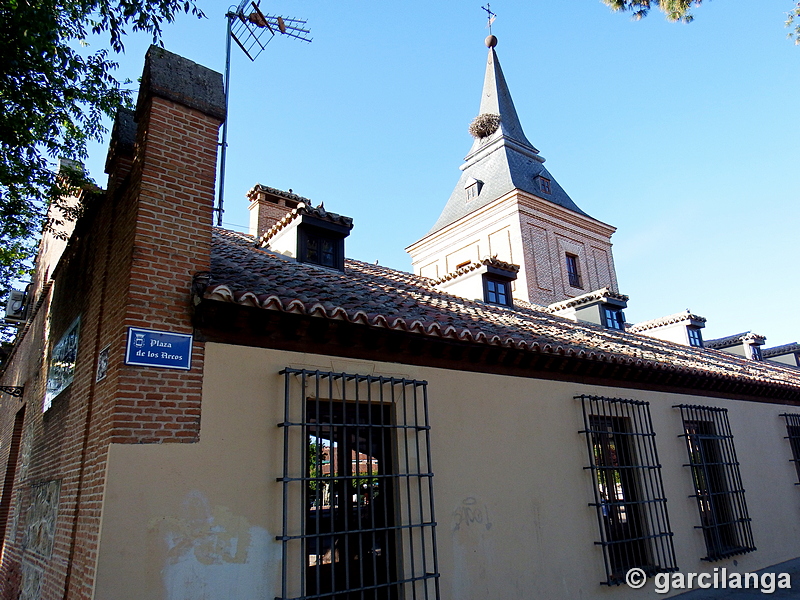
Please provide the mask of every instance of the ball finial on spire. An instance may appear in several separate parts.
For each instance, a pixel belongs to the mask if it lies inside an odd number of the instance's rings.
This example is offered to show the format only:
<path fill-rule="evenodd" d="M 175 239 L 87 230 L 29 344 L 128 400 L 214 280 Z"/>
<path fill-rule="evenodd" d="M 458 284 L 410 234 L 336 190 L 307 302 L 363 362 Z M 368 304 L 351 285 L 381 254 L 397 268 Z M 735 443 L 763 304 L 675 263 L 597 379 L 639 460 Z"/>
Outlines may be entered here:
<path fill-rule="evenodd" d="M 485 44 L 488 48 L 492 48 L 496 47 L 498 41 L 496 36 L 493 35 L 489 35 L 485 40 Z"/>

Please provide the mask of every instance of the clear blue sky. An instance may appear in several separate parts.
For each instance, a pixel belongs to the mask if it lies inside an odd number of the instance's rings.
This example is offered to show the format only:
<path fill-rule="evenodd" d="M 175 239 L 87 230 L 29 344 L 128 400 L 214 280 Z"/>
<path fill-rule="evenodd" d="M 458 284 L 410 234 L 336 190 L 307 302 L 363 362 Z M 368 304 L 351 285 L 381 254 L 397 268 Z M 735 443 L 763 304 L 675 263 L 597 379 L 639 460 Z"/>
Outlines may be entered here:
<path fill-rule="evenodd" d="M 492 30 L 499 39 L 497 51 L 527 137 L 541 152 L 551 173 L 585 212 L 619 229 L 612 239 L 620 291 L 630 296 L 627 320 L 637 322 L 688 309 L 707 318 L 706 339 L 751 330 L 767 336 L 767 347 L 800 340 L 800 279 L 797 266 L 800 154 L 800 49 L 787 40 L 783 22 L 792 0 L 719 0 L 702 3 L 690 25 L 668 23 L 657 10 L 640 23 L 610 10 L 598 0 L 498 1 L 491 5 L 498 16 Z M 276 37 L 253 64 L 233 45 L 225 224 L 245 231 L 248 223 L 246 192 L 256 183 L 292 190 L 353 219 L 356 225 L 346 245 L 350 257 L 410 271 L 404 248 L 425 234 L 437 218 L 459 176 L 459 167 L 472 142 L 466 128 L 477 112 L 486 56 L 486 19 L 479 2 L 385 2 L 263 0 L 263 11 L 307 19 L 314 39 L 311 44 Z M 164 47 L 217 70 L 224 70 L 225 4 L 199 1 L 209 18 L 201 22 L 185 16 L 164 29 Z M 140 75 L 148 38 L 131 34 L 119 73 L 135 81 Z M 104 186 L 105 146 L 92 147 L 89 171 Z"/>

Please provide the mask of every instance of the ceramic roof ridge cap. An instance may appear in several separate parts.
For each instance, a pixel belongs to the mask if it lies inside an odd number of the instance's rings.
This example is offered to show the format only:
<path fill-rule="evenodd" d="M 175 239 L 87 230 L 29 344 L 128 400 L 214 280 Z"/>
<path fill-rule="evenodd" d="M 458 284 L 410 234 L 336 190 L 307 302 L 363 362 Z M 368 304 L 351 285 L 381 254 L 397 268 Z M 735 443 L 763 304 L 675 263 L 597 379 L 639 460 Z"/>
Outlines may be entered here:
<path fill-rule="evenodd" d="M 800 343 L 794 342 L 793 342 L 765 349 L 762 349 L 762 356 L 766 358 L 774 356 L 779 356 L 783 354 L 787 354 L 793 352 L 800 351 Z"/>
<path fill-rule="evenodd" d="M 312 203 L 310 199 L 301 196 L 291 191 L 286 191 L 264 185 L 260 183 L 256 183 L 245 195 L 248 199 L 252 200 L 252 196 L 261 191 L 299 202 L 303 202 L 307 205 L 311 205 Z"/>
<path fill-rule="evenodd" d="M 502 261 L 494 255 L 493 256 L 485 257 L 478 261 L 472 261 L 468 264 L 458 269 L 439 278 L 432 279 L 430 283 L 434 286 L 452 280 L 476 270 L 484 266 L 491 266 L 498 269 L 516 273 L 520 271 L 520 266 L 515 264 L 509 263 Z"/>
<path fill-rule="evenodd" d="M 553 312 L 577 306 L 606 298 L 628 302 L 629 296 L 616 292 L 606 285 L 606 287 L 596 290 L 565 300 L 548 305 L 546 308 Z"/>
<path fill-rule="evenodd" d="M 628 327 L 627 330 L 632 332 L 643 331 L 667 325 L 678 323 L 685 321 L 693 321 L 701 323 L 707 322 L 706 318 L 692 313 L 688 310 L 681 312 L 649 320 L 634 324 Z"/>
<path fill-rule="evenodd" d="M 704 340 L 704 346 L 708 348 L 713 348 L 717 349 L 722 348 L 726 348 L 742 342 L 759 342 L 763 344 L 767 337 L 750 331 L 744 332 L 710 340 Z"/>
<path fill-rule="evenodd" d="M 306 207 L 305 203 L 301 202 L 296 207 L 289 211 L 258 239 L 256 243 L 259 246 L 265 246 L 270 239 L 296 219 L 301 214 L 301 210 Z"/>

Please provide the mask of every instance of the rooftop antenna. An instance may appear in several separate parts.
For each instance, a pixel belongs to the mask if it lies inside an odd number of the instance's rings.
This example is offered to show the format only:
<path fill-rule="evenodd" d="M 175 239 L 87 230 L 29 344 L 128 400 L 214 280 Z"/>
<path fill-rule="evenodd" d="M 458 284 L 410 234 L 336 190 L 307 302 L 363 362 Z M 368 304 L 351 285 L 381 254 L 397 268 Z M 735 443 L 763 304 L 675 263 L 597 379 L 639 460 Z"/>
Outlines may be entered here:
<path fill-rule="evenodd" d="M 490 10 L 490 5 L 487 1 L 487 5 L 481 7 L 487 14 L 487 18 L 488 22 L 487 26 L 489 30 L 490 36 L 492 33 L 491 29 L 493 23 L 495 20 L 497 15 Z"/>
<path fill-rule="evenodd" d="M 232 5 L 226 15 L 227 21 L 225 78 L 225 91 L 226 109 L 229 103 L 230 81 L 231 39 L 235 41 L 252 62 L 256 59 L 277 33 L 311 43 L 310 32 L 305 27 L 308 21 L 263 13 L 259 6 L 261 1 L 243 0 L 236 6 Z M 222 225 L 227 140 L 228 117 L 225 119 L 222 130 L 220 177 L 217 208 L 213 209 L 217 212 L 217 227 Z"/>

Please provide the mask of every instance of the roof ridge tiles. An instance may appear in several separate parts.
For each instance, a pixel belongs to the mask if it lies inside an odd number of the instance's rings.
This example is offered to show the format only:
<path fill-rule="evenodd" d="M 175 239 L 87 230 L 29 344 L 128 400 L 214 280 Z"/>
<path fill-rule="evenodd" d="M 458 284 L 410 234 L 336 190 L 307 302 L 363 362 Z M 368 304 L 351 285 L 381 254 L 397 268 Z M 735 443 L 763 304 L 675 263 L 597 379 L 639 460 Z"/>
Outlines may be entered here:
<path fill-rule="evenodd" d="M 493 256 L 485 257 L 478 261 L 472 261 L 467 265 L 436 279 L 431 280 L 431 285 L 439 285 L 444 282 L 449 281 L 476 270 L 484 266 L 491 266 L 498 269 L 516 273 L 520 271 L 520 266 L 515 264 L 506 262 L 499 259 L 494 254 Z"/>
<path fill-rule="evenodd" d="M 544 308 L 551 312 L 554 312 L 578 306 L 606 298 L 618 300 L 626 302 L 630 299 L 628 296 L 615 291 L 608 287 L 604 287 L 572 298 L 551 304 Z"/>
<path fill-rule="evenodd" d="M 693 321 L 701 323 L 707 322 L 706 318 L 694 314 L 687 310 L 682 312 L 665 316 L 634 324 L 627 327 L 627 331 L 634 332 L 643 331 L 667 325 L 678 323 L 685 321 Z"/>

